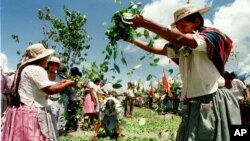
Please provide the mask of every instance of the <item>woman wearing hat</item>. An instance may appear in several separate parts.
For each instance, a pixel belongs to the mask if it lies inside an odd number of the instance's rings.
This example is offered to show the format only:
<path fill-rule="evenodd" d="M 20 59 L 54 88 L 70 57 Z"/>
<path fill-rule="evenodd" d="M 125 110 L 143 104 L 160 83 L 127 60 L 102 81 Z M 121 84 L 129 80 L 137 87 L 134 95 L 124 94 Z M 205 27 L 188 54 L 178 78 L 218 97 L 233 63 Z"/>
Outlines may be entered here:
<path fill-rule="evenodd" d="M 9 108 L 6 111 L 4 116 L 2 120 L 2 133 L 1 137 L 2 141 L 24 141 L 28 140 L 41 141 L 54 141 L 58 140 L 58 135 L 57 130 L 54 119 L 52 115 L 50 106 L 53 102 L 48 98 L 50 94 L 51 95 L 58 93 L 62 91 L 66 88 L 75 85 L 75 82 L 70 80 L 63 80 L 58 82 L 54 82 L 49 80 L 48 75 L 45 69 L 47 65 L 47 61 L 49 56 L 55 51 L 51 49 L 46 49 L 42 44 L 38 43 L 39 44 L 34 44 L 27 47 L 23 60 L 16 73 L 13 85 L 13 92 Z"/>
<path fill-rule="evenodd" d="M 224 88 L 224 78 L 222 77 L 224 72 L 224 66 L 230 53 L 232 46 L 232 41 L 225 34 L 214 28 L 204 27 L 204 21 L 202 14 L 206 13 L 210 8 L 197 9 L 192 4 L 188 4 L 174 12 L 174 22 L 168 27 L 166 27 L 140 15 L 133 17 L 132 22 L 133 22 L 132 26 L 145 28 L 159 35 L 163 38 L 169 41 L 169 43 L 161 47 L 154 45 L 152 47 L 148 47 L 148 43 L 138 39 L 134 39 L 132 43 L 149 52 L 161 55 L 164 55 L 170 58 L 179 65 L 181 75 L 183 84 L 182 91 L 182 96 L 186 101 L 186 105 L 182 107 L 183 115 L 182 122 L 179 128 L 176 140 L 179 141 L 185 141 L 192 140 L 197 141 L 204 140 L 208 141 L 212 140 L 221 141 L 226 141 L 230 140 L 229 131 L 229 125 L 236 124 L 241 124 L 239 108 L 237 101 L 229 91 Z"/>
<path fill-rule="evenodd" d="M 65 129 L 66 123 L 67 122 L 64 115 L 67 109 L 68 103 L 68 96 L 65 92 L 61 92 L 61 93 L 51 95 L 49 98 L 53 101 L 53 104 L 51 106 L 52 113 L 55 117 L 57 125 L 57 127 L 59 134 L 60 135 L 64 133 L 65 133 Z M 58 57 L 52 56 L 49 60 L 48 62 L 47 69 L 48 76 L 50 81 L 59 82 L 66 78 L 63 78 L 58 72 L 59 67 L 60 69 L 60 60 Z"/>

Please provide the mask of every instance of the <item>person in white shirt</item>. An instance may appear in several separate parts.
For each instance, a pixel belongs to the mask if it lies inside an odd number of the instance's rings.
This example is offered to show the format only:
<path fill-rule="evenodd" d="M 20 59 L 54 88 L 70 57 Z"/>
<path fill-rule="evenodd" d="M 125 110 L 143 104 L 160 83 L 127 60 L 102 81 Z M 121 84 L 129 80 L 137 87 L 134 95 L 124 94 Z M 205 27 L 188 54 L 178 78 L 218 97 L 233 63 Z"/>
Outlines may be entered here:
<path fill-rule="evenodd" d="M 231 78 L 231 82 L 232 88 L 230 90 L 234 95 L 237 99 L 239 101 L 244 101 L 242 100 L 246 99 L 250 98 L 250 94 L 248 89 L 244 83 L 239 79 L 237 77 L 234 72 L 231 72 L 230 74 Z M 245 95 L 242 94 L 245 93 Z"/>
<path fill-rule="evenodd" d="M 67 111 L 68 101 L 68 96 L 65 92 L 65 91 L 60 93 L 52 95 L 49 97 L 53 102 L 53 104 L 51 106 L 52 112 L 54 116 L 56 119 L 57 128 L 59 133 L 59 135 L 61 135 L 65 133 L 65 128 L 67 121 L 66 122 L 65 112 Z M 60 69 L 60 60 L 58 57 L 54 56 L 52 56 L 49 60 L 48 62 L 47 69 L 48 76 L 50 81 L 59 82 L 66 78 L 63 78 L 58 72 L 59 67 Z"/>
<path fill-rule="evenodd" d="M 7 104 L 8 94 L 10 90 L 11 85 L 11 81 L 9 73 L 8 64 L 8 59 L 6 55 L 2 53 L 0 53 L 0 64 L 1 80 L 1 87 L 0 91 L 1 105 L 1 118 L 3 114 L 7 107 Z"/>
<path fill-rule="evenodd" d="M 128 87 L 126 92 L 125 93 L 126 99 L 125 97 L 125 101 L 124 108 L 125 106 L 124 111 L 124 116 L 128 118 L 131 118 L 132 116 L 134 104 L 135 97 L 133 89 L 134 88 L 134 84 L 133 84 L 130 82 L 128 82 Z"/>
<path fill-rule="evenodd" d="M 119 119 L 121 118 L 122 114 L 122 106 L 119 100 L 112 96 L 108 96 L 110 97 L 105 98 L 100 108 L 100 120 L 97 124 L 95 128 L 93 137 L 96 138 L 98 134 L 100 128 L 102 127 L 107 131 L 105 132 L 109 132 L 111 137 L 119 137 L 123 134 L 121 134 L 121 129 L 119 123 Z"/>
<path fill-rule="evenodd" d="M 239 79 L 237 77 L 234 72 L 231 72 L 229 77 L 231 85 L 231 89 L 230 87 L 229 89 L 236 98 L 238 101 L 240 109 L 242 122 L 244 124 L 248 123 L 249 125 L 250 119 L 247 115 L 248 115 L 247 111 L 247 107 L 245 106 L 244 105 L 244 100 L 250 100 L 250 94 L 248 89 L 244 83 Z"/>
<path fill-rule="evenodd" d="M 53 49 L 46 49 L 42 44 L 39 43 L 28 46 L 24 55 L 22 62 L 17 71 L 15 75 L 14 82 L 12 86 L 13 92 L 11 95 L 11 98 L 9 107 L 6 111 L 2 120 L 2 128 L 1 141 L 25 141 L 29 140 L 40 141 L 58 141 L 58 135 L 57 128 L 55 124 L 55 120 L 52 114 L 50 105 L 53 103 L 49 98 L 49 96 L 60 92 L 67 88 L 75 85 L 75 82 L 71 80 L 63 80 L 58 82 L 54 82 L 49 80 L 48 75 L 45 69 L 47 65 L 47 61 L 49 57 L 54 51 Z"/>
<path fill-rule="evenodd" d="M 81 88 L 77 87 L 71 87 L 68 89 L 67 89 L 65 93 L 67 93 L 69 98 L 68 103 L 67 110 L 66 121 L 67 119 L 66 127 L 66 131 L 76 131 L 78 128 L 78 121 L 80 120 L 81 114 L 81 113 L 77 112 L 81 110 L 81 98 L 82 92 Z M 76 79 L 76 80 L 78 84 L 82 83 L 81 81 L 82 73 L 79 69 L 78 67 L 73 67 L 71 68 L 70 69 L 69 75 L 68 77 L 72 79 Z"/>
<path fill-rule="evenodd" d="M 138 39 L 128 39 L 128 37 L 124 37 L 124 41 L 129 41 L 142 49 L 155 54 L 167 56 L 172 59 L 175 63 L 179 65 L 180 72 L 183 84 L 182 89 L 182 96 L 186 101 L 186 105 L 183 106 L 183 118 L 177 134 L 176 141 L 203 140 L 207 141 L 212 140 L 223 141 L 230 140 L 229 131 L 229 125 L 241 124 L 240 113 L 238 104 L 236 100 L 224 86 L 225 81 L 223 77 L 225 64 L 231 51 L 232 46 L 232 42 L 230 38 L 216 28 L 205 27 L 202 15 L 203 14 L 209 11 L 210 7 L 207 7 L 199 9 L 195 8 L 192 4 L 188 3 L 174 12 L 174 22 L 168 27 L 155 22 L 141 15 L 135 15 L 131 21 L 134 28 L 144 28 L 150 30 L 169 42 L 164 46 L 158 46 L 155 44 L 150 44 L 145 41 Z"/>

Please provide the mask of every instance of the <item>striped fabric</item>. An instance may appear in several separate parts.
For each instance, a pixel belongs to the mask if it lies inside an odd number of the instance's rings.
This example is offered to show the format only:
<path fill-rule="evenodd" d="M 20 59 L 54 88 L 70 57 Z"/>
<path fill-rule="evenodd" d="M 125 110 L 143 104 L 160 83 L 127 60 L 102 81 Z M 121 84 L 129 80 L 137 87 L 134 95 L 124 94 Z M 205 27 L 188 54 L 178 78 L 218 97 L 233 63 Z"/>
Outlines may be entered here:
<path fill-rule="evenodd" d="M 232 40 L 227 36 L 223 33 L 217 29 L 208 27 L 204 27 L 199 30 L 201 36 L 202 35 L 204 37 L 207 44 L 208 57 L 212 60 L 220 74 L 223 76 L 224 72 L 224 66 L 230 54 L 232 47 Z"/>

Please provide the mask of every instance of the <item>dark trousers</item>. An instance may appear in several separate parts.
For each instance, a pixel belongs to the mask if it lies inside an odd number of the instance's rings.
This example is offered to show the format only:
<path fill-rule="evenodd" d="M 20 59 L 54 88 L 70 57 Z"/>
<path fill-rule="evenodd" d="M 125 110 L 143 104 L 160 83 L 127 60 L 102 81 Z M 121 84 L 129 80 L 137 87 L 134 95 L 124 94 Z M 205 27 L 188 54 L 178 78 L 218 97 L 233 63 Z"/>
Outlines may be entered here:
<path fill-rule="evenodd" d="M 124 110 L 124 115 L 125 117 L 130 116 L 132 116 L 133 109 L 134 103 L 134 98 L 128 97 L 126 97 L 125 101 L 124 105 L 125 103 L 125 109 L 124 107 L 125 112 Z"/>

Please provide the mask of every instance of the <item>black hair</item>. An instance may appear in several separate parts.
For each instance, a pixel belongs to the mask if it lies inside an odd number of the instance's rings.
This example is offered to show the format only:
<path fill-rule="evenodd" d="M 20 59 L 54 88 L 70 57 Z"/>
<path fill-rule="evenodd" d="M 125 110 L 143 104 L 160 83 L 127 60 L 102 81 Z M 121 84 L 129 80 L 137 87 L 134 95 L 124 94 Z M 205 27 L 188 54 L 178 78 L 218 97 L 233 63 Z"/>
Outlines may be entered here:
<path fill-rule="evenodd" d="M 101 81 L 101 79 L 99 78 L 95 78 L 94 82 L 93 80 L 94 84 L 99 84 Z"/>
<path fill-rule="evenodd" d="M 106 108 L 107 110 L 112 108 L 115 107 L 115 102 L 111 99 L 109 99 L 106 103 Z"/>
<path fill-rule="evenodd" d="M 184 18 L 183 19 L 188 22 L 193 23 L 195 22 L 196 18 L 199 18 L 201 22 L 199 26 L 198 24 L 197 30 L 198 29 L 204 26 L 204 19 L 200 13 L 199 12 L 195 12 L 197 13 L 194 13 Z"/>
<path fill-rule="evenodd" d="M 227 71 L 225 71 L 224 74 L 223 78 L 224 77 L 226 79 L 231 79 L 231 76 L 229 72 Z"/>
<path fill-rule="evenodd" d="M 70 74 L 72 75 L 76 75 L 81 77 L 82 75 L 82 73 L 80 72 L 78 67 L 72 67 L 70 70 Z"/>

